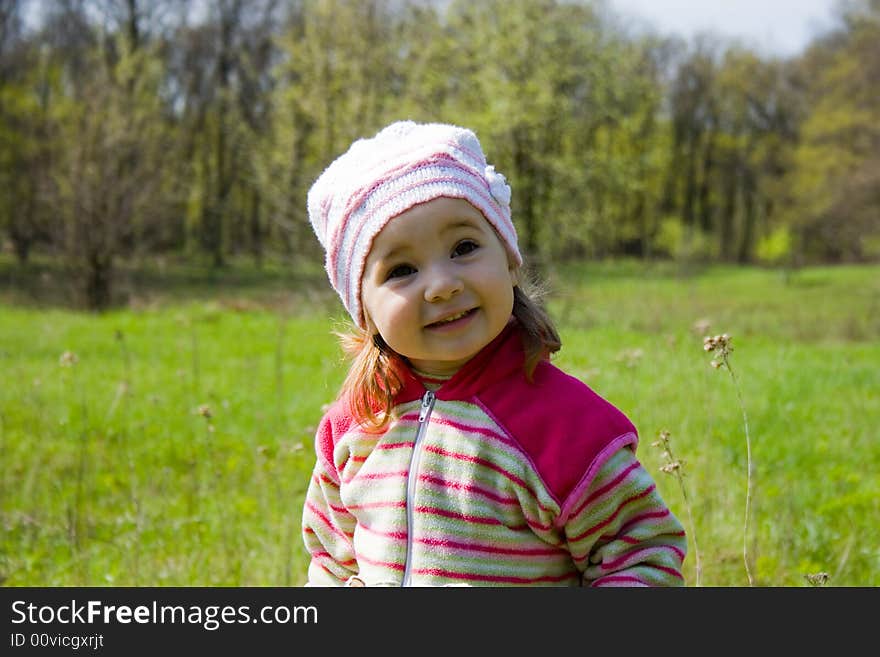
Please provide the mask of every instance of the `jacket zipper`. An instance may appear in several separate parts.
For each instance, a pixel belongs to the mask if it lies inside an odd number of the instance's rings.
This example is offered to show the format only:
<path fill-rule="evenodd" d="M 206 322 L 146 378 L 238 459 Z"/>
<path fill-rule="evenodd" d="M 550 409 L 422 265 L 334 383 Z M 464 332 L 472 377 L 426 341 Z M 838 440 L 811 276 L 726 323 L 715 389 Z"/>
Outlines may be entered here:
<path fill-rule="evenodd" d="M 418 479 L 418 470 L 421 453 L 421 442 L 429 423 L 435 400 L 435 395 L 433 391 L 427 390 L 422 398 L 417 431 L 413 448 L 408 475 L 407 484 L 406 509 L 407 517 L 407 540 L 404 576 L 401 586 L 409 586 L 411 578 L 412 556 L 412 538 L 414 522 L 414 512 L 413 508 L 415 491 Z"/>

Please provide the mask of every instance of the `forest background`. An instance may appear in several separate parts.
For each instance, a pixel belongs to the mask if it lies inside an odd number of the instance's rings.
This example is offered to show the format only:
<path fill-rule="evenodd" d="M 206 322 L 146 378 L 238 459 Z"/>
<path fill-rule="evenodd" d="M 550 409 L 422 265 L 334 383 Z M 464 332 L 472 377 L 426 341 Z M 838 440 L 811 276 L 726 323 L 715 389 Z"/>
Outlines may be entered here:
<path fill-rule="evenodd" d="M 307 566 L 297 524 L 311 466 L 314 426 L 345 372 L 332 332 L 344 315 L 324 276 L 321 250 L 306 218 L 305 194 L 315 177 L 352 142 L 399 118 L 453 122 L 475 129 L 490 160 L 512 183 L 514 217 L 525 257 L 547 283 L 547 302 L 564 335 L 560 363 L 633 416 L 643 437 L 639 453 L 690 533 L 687 582 L 710 584 L 742 584 L 747 560 L 759 584 L 880 585 L 880 459 L 876 439 L 880 405 L 880 0 L 840 2 L 832 26 L 795 57 L 770 56 L 718 37 L 679 38 L 633 31 L 605 3 L 586 0 L 199 0 L 0 0 L 0 529 L 0 581 L 10 585 L 177 584 L 300 584 Z M 702 337 L 728 331 L 734 335 L 736 383 L 710 367 Z M 756 486 L 751 527 L 742 527 L 747 463 L 743 419 L 751 420 Z M 668 429 L 686 475 L 683 488 L 660 472 L 669 465 L 651 443 Z"/>
<path fill-rule="evenodd" d="M 100 309 L 117 302 L 119 265 L 157 256 L 222 267 L 233 255 L 321 261 L 306 218 L 304 198 L 311 182 L 351 141 L 401 117 L 462 123 L 475 129 L 492 161 L 512 182 L 516 222 L 524 249 L 533 263 L 619 256 L 788 265 L 875 260 L 880 256 L 880 98 L 880 4 L 875 0 L 840 4 L 835 25 L 795 58 L 765 57 L 730 41 L 629 34 L 624 23 L 601 3 L 518 0 L 459 2 L 419 0 L 314 1 L 250 0 L 62 0 L 42 3 L 2 0 L 0 19 L 0 234 L 4 248 L 24 264 L 35 253 L 50 253 L 65 266 L 78 303 Z"/>

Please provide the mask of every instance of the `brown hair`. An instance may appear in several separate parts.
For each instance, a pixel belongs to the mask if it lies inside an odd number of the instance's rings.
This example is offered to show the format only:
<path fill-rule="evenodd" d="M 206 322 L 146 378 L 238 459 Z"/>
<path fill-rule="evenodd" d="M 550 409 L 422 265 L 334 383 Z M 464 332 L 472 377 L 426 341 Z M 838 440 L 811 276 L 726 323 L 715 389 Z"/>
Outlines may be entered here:
<path fill-rule="evenodd" d="M 347 332 L 337 332 L 342 348 L 351 357 L 352 362 L 340 392 L 340 398 L 347 398 L 355 419 L 368 428 L 380 431 L 389 421 L 394 398 L 403 387 L 401 368 L 406 367 L 406 360 L 390 348 L 378 334 L 372 335 L 352 324 Z M 530 283 L 531 296 L 518 285 L 514 287 L 513 315 L 519 323 L 525 353 L 524 368 L 526 376 L 530 381 L 538 362 L 546 359 L 561 348 L 561 340 L 552 320 L 536 299 L 542 296 L 537 287 Z"/>

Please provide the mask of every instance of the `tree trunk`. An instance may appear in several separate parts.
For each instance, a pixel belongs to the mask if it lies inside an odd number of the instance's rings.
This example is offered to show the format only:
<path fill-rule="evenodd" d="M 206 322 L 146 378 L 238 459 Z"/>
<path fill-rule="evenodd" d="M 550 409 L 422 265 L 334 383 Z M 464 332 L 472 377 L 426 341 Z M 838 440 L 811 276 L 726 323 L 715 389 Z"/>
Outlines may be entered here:
<path fill-rule="evenodd" d="M 260 196 L 258 190 L 251 190 L 251 207 L 249 224 L 250 230 L 250 242 L 251 250 L 255 263 L 258 268 L 262 268 L 263 254 L 263 232 L 260 220 L 261 209 Z"/>
<path fill-rule="evenodd" d="M 689 229 L 693 228 L 695 221 L 695 206 L 697 187 L 697 154 L 699 138 L 699 133 L 692 133 L 690 140 L 690 146 L 688 150 L 686 168 L 685 195 L 683 203 L 682 219 L 685 227 Z"/>
<path fill-rule="evenodd" d="M 753 242 L 754 228 L 756 220 L 756 187 L 752 172 L 746 171 L 744 178 L 743 193 L 744 206 L 743 227 L 737 255 L 737 261 L 741 264 L 747 264 L 751 259 Z"/>
<path fill-rule="evenodd" d="M 714 140 L 711 132 L 707 134 L 707 144 L 705 149 L 701 179 L 697 193 L 699 222 L 701 230 L 708 235 L 712 231 L 712 211 L 710 193 L 713 174 L 715 165 L 713 147 Z"/>
<path fill-rule="evenodd" d="M 33 214 L 34 203 L 33 194 L 31 193 L 26 204 L 22 210 L 24 216 L 23 220 L 17 220 L 14 216 L 12 219 L 9 234 L 19 264 L 24 265 L 28 262 L 31 248 L 34 241 L 33 230 Z M 16 213 L 14 206 L 11 212 Z"/>
<path fill-rule="evenodd" d="M 25 236 L 18 233 L 13 225 L 10 237 L 16 257 L 20 265 L 26 265 L 29 260 L 29 256 L 31 248 L 32 241 Z"/>
<path fill-rule="evenodd" d="M 110 307 L 112 299 L 112 261 L 109 257 L 92 254 L 87 261 L 87 268 L 85 280 L 85 294 L 87 306 L 90 310 L 101 311 Z"/>
<path fill-rule="evenodd" d="M 719 256 L 722 261 L 728 262 L 732 260 L 736 206 L 736 201 L 739 175 L 737 174 L 738 166 L 734 166 L 727 173 L 726 182 L 724 187 L 725 191 L 724 204 L 720 213 L 719 242 Z"/>
<path fill-rule="evenodd" d="M 537 260 L 537 223 L 535 214 L 534 183 L 534 169 L 531 153 L 531 146 L 525 133 L 527 129 L 520 127 L 513 130 L 514 164 L 517 174 L 517 180 L 528 181 L 528 183 L 520 186 L 519 204 L 517 214 L 523 225 L 523 243 L 524 249 L 533 260 Z"/>

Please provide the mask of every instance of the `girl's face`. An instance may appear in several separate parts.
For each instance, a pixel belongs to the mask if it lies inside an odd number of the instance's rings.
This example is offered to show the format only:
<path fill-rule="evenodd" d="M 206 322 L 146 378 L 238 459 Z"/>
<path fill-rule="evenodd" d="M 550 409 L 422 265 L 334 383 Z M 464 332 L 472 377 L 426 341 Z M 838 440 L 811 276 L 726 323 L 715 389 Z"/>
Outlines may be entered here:
<path fill-rule="evenodd" d="M 363 307 L 368 330 L 379 333 L 388 345 L 421 372 L 438 375 L 451 374 L 501 333 L 511 316 L 516 273 L 498 236 L 479 210 L 463 199 L 440 197 L 407 210 L 389 221 L 375 238 L 366 262 L 361 290 Z"/>

